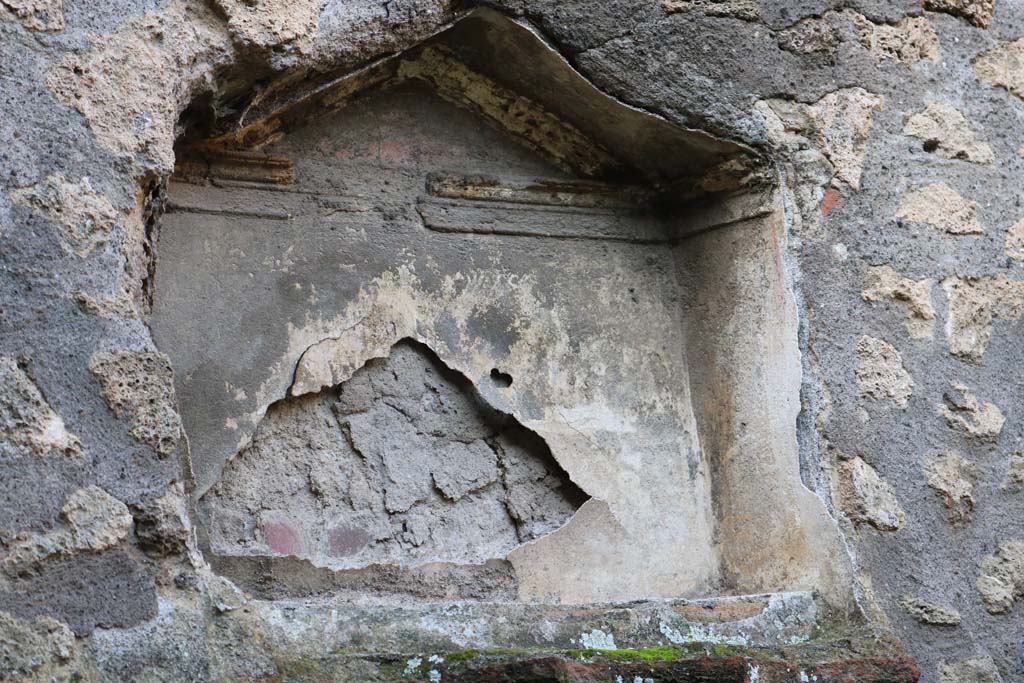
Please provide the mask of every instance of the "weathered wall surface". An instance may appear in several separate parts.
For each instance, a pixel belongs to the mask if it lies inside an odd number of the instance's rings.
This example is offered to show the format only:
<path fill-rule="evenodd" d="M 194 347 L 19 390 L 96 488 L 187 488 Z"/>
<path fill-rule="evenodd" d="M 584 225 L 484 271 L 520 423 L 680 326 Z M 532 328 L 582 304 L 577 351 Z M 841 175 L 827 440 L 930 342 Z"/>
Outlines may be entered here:
<path fill-rule="evenodd" d="M 625 102 L 760 150 L 773 159 L 785 183 L 785 271 L 797 294 L 803 398 L 797 421 L 803 483 L 840 522 L 855 570 L 860 603 L 873 619 L 890 622 L 931 682 L 1019 680 L 1023 675 L 1024 485 L 1020 319 L 1024 311 L 1024 158 L 1024 6 L 1014 0 L 847 0 L 705 0 L 507 1 L 497 8 L 530 21 L 596 86 Z M 239 595 L 197 570 L 183 488 L 182 440 L 170 363 L 149 335 L 151 192 L 171 169 L 179 114 L 205 92 L 222 93 L 218 107 L 277 73 L 296 68 L 349 69 L 427 37 L 453 18 L 456 9 L 443 2 L 241 2 L 0 0 L 0 171 L 0 545 L 0 665 L 30 680 L 80 673 L 93 679 L 149 666 L 199 681 L 215 670 L 242 677 L 279 675 L 274 662 L 250 644 L 275 637 L 246 621 L 206 621 L 239 608 Z M 232 652 L 197 653 L 188 663 L 160 644 L 189 642 L 197 631 L 238 644 Z M 268 618 L 282 634 L 294 633 L 284 617 Z"/>

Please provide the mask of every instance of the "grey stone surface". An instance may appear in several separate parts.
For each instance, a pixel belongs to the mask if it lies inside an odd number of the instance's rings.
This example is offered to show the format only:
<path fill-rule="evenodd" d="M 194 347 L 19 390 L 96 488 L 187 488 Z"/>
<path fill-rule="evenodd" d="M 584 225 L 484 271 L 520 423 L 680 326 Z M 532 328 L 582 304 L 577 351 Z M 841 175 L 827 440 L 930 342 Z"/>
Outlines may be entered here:
<path fill-rule="evenodd" d="M 77 635 L 88 635 L 95 627 L 127 627 L 146 621 L 155 615 L 156 593 L 152 575 L 129 553 L 119 549 L 99 554 L 86 554 L 50 561 L 39 570 L 8 580 L 0 593 L 0 609 L 30 617 L 50 617 L 68 625 Z"/>
<path fill-rule="evenodd" d="M 74 635 L 66 625 L 48 617 L 25 620 L 17 619 L 6 613 L 0 613 L 0 666 L 6 678 L 17 680 L 71 680 L 71 671 L 68 665 L 77 653 Z"/>

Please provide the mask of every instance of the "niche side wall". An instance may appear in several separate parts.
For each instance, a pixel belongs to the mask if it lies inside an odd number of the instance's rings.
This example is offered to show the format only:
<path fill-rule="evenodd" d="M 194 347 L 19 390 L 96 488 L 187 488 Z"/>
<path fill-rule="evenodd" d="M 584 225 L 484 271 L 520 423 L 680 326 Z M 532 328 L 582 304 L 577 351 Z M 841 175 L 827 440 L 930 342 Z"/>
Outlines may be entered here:
<path fill-rule="evenodd" d="M 726 592 L 741 594 L 785 590 L 817 590 L 831 606 L 852 606 L 850 562 L 837 525 L 820 499 L 801 482 L 797 437 L 802 372 L 798 342 L 798 314 L 788 266 L 786 229 L 782 203 L 775 192 L 768 198 L 760 215 L 731 222 L 683 239 L 675 248 L 682 300 L 686 347 L 694 410 L 704 454 L 709 466 L 722 586 Z"/>

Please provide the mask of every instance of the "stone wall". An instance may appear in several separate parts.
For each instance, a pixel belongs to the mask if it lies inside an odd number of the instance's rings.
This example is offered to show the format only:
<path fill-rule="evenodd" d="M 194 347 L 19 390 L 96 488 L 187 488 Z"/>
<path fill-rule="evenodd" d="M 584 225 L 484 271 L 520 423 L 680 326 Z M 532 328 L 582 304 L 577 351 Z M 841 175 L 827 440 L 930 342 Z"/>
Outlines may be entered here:
<path fill-rule="evenodd" d="M 1024 309 L 1024 127 L 1024 7 L 1014 0 L 539 0 L 502 0 L 490 6 L 531 26 L 595 87 L 624 104 L 754 153 L 778 180 L 780 211 L 772 260 L 751 271 L 726 271 L 748 283 L 770 271 L 783 275 L 773 311 L 791 318 L 798 359 L 770 333 L 733 360 L 709 353 L 692 404 L 720 405 L 715 372 L 760 382 L 768 404 L 798 390 L 799 403 L 755 414 L 779 450 L 798 449 L 799 471 L 781 464 L 766 481 L 717 478 L 753 490 L 785 475 L 804 484 L 789 497 L 823 529 L 842 531 L 835 546 L 813 546 L 825 567 L 848 567 L 854 619 L 895 634 L 918 662 L 924 682 L 1011 681 L 1023 677 L 1024 475 L 1020 322 Z M 0 0 L 0 161 L 0 671 L 28 680 L 119 680 L 139 670 L 153 680 L 286 679 L 304 665 L 281 652 L 342 651 L 370 633 L 369 649 L 450 650 L 479 636 L 505 649 L 542 642 L 522 625 L 551 622 L 551 645 L 598 651 L 700 642 L 735 648 L 809 637 L 810 601 L 776 597 L 722 618 L 692 615 L 693 604 L 588 622 L 585 614 L 510 612 L 424 612 L 416 623 L 436 625 L 437 641 L 401 642 L 408 616 L 345 612 L 351 628 L 340 641 L 335 620 L 306 606 L 254 600 L 209 566 L 196 530 L 188 439 L 175 390 L 183 381 L 168 344 L 155 342 L 149 325 L 161 291 L 157 240 L 177 142 L 226 121 L 261 120 L 263 105 L 299 82 L 351 72 L 443 31 L 469 7 L 435 0 L 346 1 Z M 252 570 L 269 597 L 373 585 L 379 578 L 355 577 L 340 588 L 304 564 L 277 573 Z M 558 525 L 584 501 L 549 481 L 528 499 L 548 525 Z M 746 421 L 709 423 L 697 414 L 697 433 L 743 463 Z M 728 260 L 716 234 L 677 248 L 679 262 Z M 366 669 L 365 680 L 442 675 L 426 656 L 392 670 Z M 771 592 L 824 584 L 770 572 L 753 583 Z M 716 565 L 739 588 L 750 574 L 745 551 Z M 638 560 L 631 558 L 602 567 L 607 594 Z M 530 537 L 518 526 L 492 541 L 497 556 Z M 759 353 L 791 363 L 774 375 L 742 361 Z M 425 573 L 389 575 L 392 582 L 442 590 Z M 499 565 L 489 575 L 462 577 L 468 585 L 500 585 L 508 574 Z M 693 306 L 723 306 L 710 288 L 692 290 Z M 575 469 L 530 452 L 558 480 Z M 295 430 L 280 422 L 282 408 L 263 418 L 266 432 Z M 699 342 L 729 330 L 685 328 Z M 538 584 L 566 580 L 561 568 L 547 569 Z M 439 490 L 462 485 L 435 467 Z M 759 510 L 736 504 L 750 530 Z M 717 489 L 711 466 L 713 500 L 729 500 L 729 490 Z M 735 311 L 757 311 L 757 300 L 740 299 Z M 754 663 L 734 675 L 757 681 Z M 603 478 L 580 486 L 591 497 Z"/>

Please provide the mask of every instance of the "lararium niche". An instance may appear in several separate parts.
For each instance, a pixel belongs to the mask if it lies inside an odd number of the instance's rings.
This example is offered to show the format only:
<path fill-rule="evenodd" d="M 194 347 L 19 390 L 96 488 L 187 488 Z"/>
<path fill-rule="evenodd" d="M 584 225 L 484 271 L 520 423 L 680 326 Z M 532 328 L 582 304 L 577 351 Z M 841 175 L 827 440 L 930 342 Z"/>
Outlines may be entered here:
<path fill-rule="evenodd" d="M 152 327 L 159 347 L 171 357 L 186 431 L 200 549 L 214 570 L 259 599 L 576 604 L 814 590 L 831 606 L 846 607 L 852 593 L 839 533 L 820 500 L 801 484 L 797 448 L 800 372 L 795 305 L 787 280 L 781 201 L 771 178 L 747 150 L 626 105 L 596 90 L 527 26 L 479 9 L 425 43 L 352 73 L 295 76 L 268 87 L 246 107 L 232 128 L 183 139 L 156 245 Z"/>

